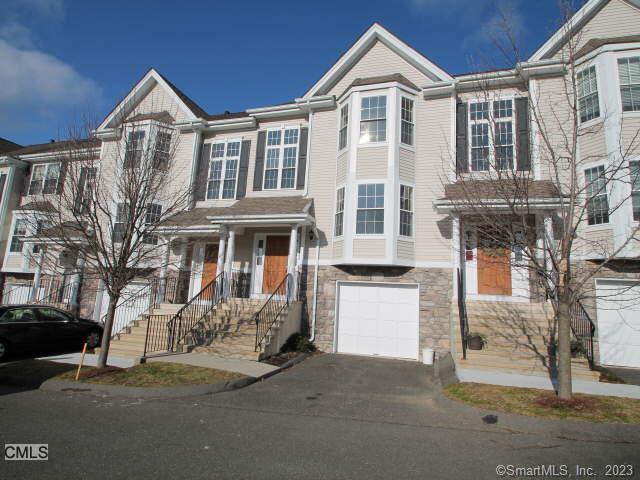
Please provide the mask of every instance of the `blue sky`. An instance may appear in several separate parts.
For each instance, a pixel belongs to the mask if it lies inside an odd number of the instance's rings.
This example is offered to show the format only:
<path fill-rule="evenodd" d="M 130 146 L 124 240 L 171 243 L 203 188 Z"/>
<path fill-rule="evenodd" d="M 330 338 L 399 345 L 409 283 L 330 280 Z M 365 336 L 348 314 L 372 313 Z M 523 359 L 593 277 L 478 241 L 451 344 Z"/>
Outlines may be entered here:
<path fill-rule="evenodd" d="M 490 39 L 495 28 L 498 8 L 509 12 L 525 56 L 533 52 L 558 25 L 557 0 L 396 0 L 244 1 L 146 1 L 0 0 L 0 136 L 22 144 L 39 143 L 61 138 L 84 118 L 102 119 L 150 66 L 155 67 L 208 112 L 235 111 L 287 101 L 304 93 L 374 20 L 379 22 L 450 73 L 460 73 L 496 65 L 500 57 Z"/>

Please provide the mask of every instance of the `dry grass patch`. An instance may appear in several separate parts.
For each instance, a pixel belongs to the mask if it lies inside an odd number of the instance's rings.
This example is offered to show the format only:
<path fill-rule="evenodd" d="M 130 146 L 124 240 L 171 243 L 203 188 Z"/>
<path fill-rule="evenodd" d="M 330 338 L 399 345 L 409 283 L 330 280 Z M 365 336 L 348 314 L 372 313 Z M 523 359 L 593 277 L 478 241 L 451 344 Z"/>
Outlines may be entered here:
<path fill-rule="evenodd" d="M 79 381 L 90 383 L 136 387 L 163 387 L 223 383 L 244 377 L 244 375 L 234 372 L 174 363 L 154 362 L 141 364 L 125 369 L 114 367 L 99 369 L 95 367 L 83 367 Z M 63 373 L 54 378 L 60 380 L 75 380 L 75 370 Z"/>
<path fill-rule="evenodd" d="M 459 383 L 448 386 L 445 390 L 446 396 L 479 407 L 498 411 L 566 420 L 583 421 L 607 423 L 621 423 L 640 424 L 640 400 L 623 398 L 577 394 L 569 401 L 560 400 L 554 393 L 545 390 L 510 387 L 471 383 Z"/>

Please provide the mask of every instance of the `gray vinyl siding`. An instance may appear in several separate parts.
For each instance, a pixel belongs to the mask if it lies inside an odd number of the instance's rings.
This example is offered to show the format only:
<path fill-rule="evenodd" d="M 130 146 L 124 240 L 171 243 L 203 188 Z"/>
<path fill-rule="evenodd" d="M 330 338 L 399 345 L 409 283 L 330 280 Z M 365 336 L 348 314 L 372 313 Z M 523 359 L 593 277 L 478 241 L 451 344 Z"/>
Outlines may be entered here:
<path fill-rule="evenodd" d="M 385 145 L 378 147 L 373 147 L 359 148 L 357 153 L 356 166 L 356 179 L 383 179 L 387 177 L 388 161 L 388 149 Z"/>

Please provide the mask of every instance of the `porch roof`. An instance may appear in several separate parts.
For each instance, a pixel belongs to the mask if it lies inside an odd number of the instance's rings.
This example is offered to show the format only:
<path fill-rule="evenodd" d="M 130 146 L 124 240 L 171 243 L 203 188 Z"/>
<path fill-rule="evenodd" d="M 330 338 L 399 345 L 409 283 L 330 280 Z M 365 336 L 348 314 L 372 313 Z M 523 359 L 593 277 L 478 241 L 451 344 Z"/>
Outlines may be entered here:
<path fill-rule="evenodd" d="M 246 197 L 229 206 L 219 207 L 199 207 L 179 213 L 166 220 L 160 227 L 161 230 L 191 230 L 200 228 L 205 229 L 218 229 L 220 225 L 243 223 L 267 223 L 275 221 L 279 223 L 285 223 L 311 221 L 312 217 L 309 212 L 313 199 L 300 196 L 284 196 L 280 197 Z"/>

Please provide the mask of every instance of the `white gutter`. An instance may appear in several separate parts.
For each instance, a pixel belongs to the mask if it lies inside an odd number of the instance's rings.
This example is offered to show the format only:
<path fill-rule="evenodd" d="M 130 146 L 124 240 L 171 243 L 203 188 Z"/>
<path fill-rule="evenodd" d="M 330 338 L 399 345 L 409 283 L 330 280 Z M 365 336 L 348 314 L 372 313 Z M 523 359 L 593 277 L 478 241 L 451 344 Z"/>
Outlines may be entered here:
<path fill-rule="evenodd" d="M 318 280 L 319 267 L 320 245 L 320 237 L 318 233 L 317 227 L 313 224 L 312 229 L 316 241 L 315 254 L 314 277 L 314 281 L 312 305 L 312 320 L 310 340 L 312 343 L 315 339 L 316 324 L 317 302 Z"/>

